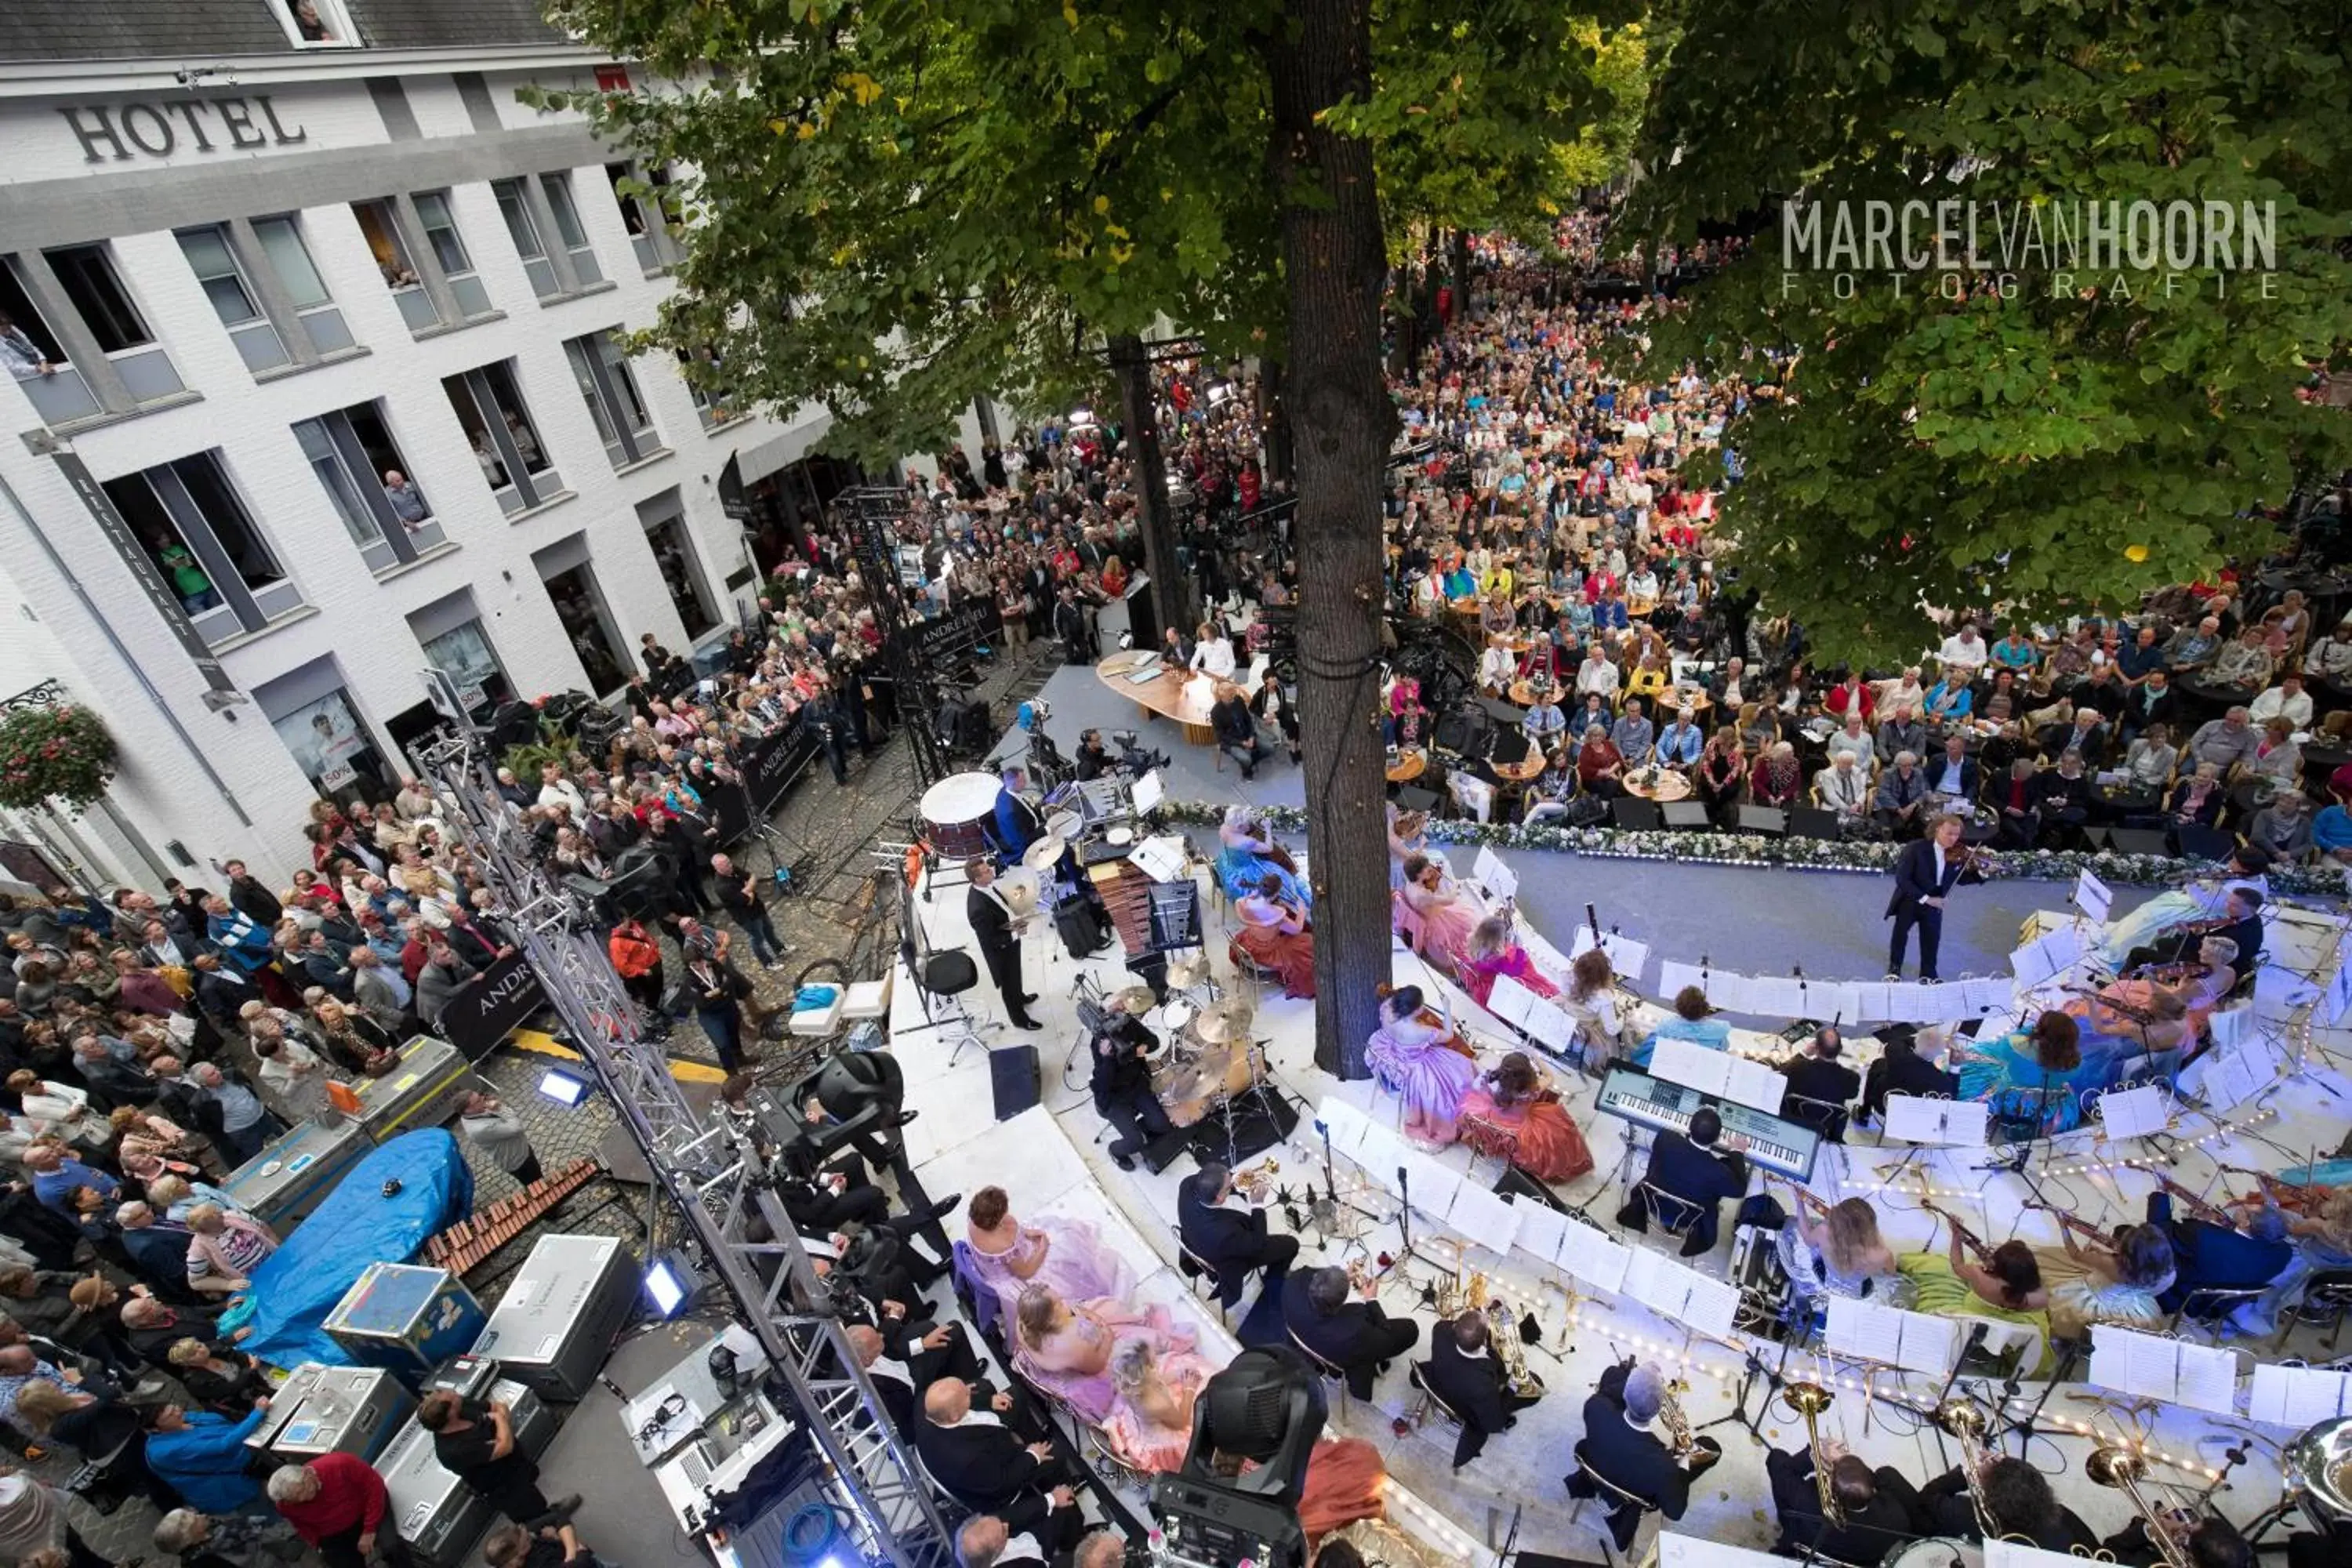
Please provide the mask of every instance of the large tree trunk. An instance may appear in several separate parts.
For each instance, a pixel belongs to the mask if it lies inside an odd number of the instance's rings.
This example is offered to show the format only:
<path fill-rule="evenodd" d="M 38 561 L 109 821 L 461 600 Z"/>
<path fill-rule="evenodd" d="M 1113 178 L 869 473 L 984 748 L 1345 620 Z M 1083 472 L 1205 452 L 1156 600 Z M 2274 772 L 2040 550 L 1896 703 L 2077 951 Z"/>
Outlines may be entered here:
<path fill-rule="evenodd" d="M 1261 361 L 1259 416 L 1265 463 L 1265 478 L 1268 482 L 1296 482 L 1295 450 L 1287 402 L 1284 395 L 1285 373 L 1281 360 L 1268 357 Z"/>
<path fill-rule="evenodd" d="M 1108 339 L 1108 358 L 1121 397 L 1122 416 L 1138 506 L 1138 526 L 1146 548 L 1143 567 L 1149 576 L 1152 607 L 1162 636 L 1170 626 L 1188 629 L 1196 625 L 1191 582 L 1180 572 L 1147 353 L 1143 341 L 1136 334 L 1119 334 Z"/>
<path fill-rule="evenodd" d="M 1381 740 L 1376 724 L 1383 559 L 1381 484 L 1395 416 L 1382 381 L 1378 316 L 1386 261 L 1370 143 L 1335 134 L 1318 116 L 1346 99 L 1370 96 L 1370 0 L 1290 0 L 1283 31 L 1269 46 L 1274 129 L 1269 164 L 1281 208 L 1288 312 L 1286 400 L 1295 437 L 1299 500 L 1295 535 L 1299 563 L 1300 705 L 1316 941 L 1318 1065 L 1344 1078 L 1366 1077 L 1363 1048 L 1378 1024 L 1376 987 L 1391 976 L 1391 948 Z"/>

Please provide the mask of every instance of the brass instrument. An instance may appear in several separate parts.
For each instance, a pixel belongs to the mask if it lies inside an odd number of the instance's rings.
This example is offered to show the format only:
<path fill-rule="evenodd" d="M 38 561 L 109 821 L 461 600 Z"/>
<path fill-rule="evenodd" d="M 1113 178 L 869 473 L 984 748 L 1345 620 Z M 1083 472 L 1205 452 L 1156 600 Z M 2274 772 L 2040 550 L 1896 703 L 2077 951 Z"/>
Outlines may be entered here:
<path fill-rule="evenodd" d="M 1352 1258 L 1346 1263 L 1345 1267 L 1351 1289 L 1360 1294 L 1366 1292 L 1372 1287 L 1374 1281 L 1370 1261 L 1363 1258 Z"/>
<path fill-rule="evenodd" d="M 1822 1443 L 1817 1416 L 1833 1403 L 1834 1394 L 1821 1383 L 1791 1378 L 1784 1386 L 1780 1398 L 1803 1419 L 1813 1462 L 1820 1510 L 1825 1524 L 1834 1529 L 1846 1521 L 1832 1483 L 1832 1462 Z"/>
<path fill-rule="evenodd" d="M 1499 1299 L 1487 1302 L 1485 1309 L 1489 1323 L 1489 1343 L 1504 1371 L 1508 1388 L 1516 1397 L 1529 1398 L 1539 1396 L 1544 1391 L 1543 1380 L 1527 1367 L 1524 1343 L 1519 1337 L 1518 1321 L 1507 1301 Z"/>
<path fill-rule="evenodd" d="M 1989 1507 L 1979 1473 L 1987 1458 L 1983 1442 L 1990 1425 L 1990 1415 L 1979 1402 L 1962 1394 L 1945 1400 L 1932 1414 L 1936 1425 L 1958 1442 L 1961 1451 L 1959 1468 L 1966 1483 L 1979 1531 L 1986 1541 L 2008 1538 Z"/>
<path fill-rule="evenodd" d="M 1268 1200 L 1274 1186 L 1274 1178 L 1279 1169 L 1278 1161 L 1269 1157 L 1258 1167 L 1235 1171 L 1232 1177 L 1233 1186 L 1255 1205 L 1262 1205 Z"/>
<path fill-rule="evenodd" d="M 1678 1393 L 1687 1386 L 1678 1379 L 1664 1381 L 1657 1419 L 1667 1434 L 1667 1444 L 1671 1456 L 1679 1463 L 1688 1464 L 1701 1450 L 1700 1439 L 1696 1436 L 1677 1397 Z"/>
<path fill-rule="evenodd" d="M 2147 1472 L 2147 1461 L 2140 1453 L 2117 1442 L 2096 1447 L 2089 1456 L 2084 1471 L 2095 1484 L 2123 1490 L 2131 1502 L 2148 1540 L 2168 1568 L 2192 1568 L 2193 1561 L 2187 1537 L 2195 1525 L 2194 1516 L 2179 1510 L 2158 1510 L 2148 1501 L 2138 1484 Z"/>

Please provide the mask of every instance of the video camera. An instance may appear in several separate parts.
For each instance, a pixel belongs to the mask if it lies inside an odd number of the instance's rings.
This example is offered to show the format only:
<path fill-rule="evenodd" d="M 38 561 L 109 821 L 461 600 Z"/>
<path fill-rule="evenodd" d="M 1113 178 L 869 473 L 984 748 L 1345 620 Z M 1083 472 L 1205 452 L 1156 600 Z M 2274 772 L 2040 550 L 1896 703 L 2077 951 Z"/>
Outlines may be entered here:
<path fill-rule="evenodd" d="M 1171 760 L 1167 753 L 1141 744 L 1137 731 L 1129 729 L 1106 731 L 1106 739 L 1118 749 L 1117 765 L 1139 777 L 1155 769 L 1169 767 Z"/>

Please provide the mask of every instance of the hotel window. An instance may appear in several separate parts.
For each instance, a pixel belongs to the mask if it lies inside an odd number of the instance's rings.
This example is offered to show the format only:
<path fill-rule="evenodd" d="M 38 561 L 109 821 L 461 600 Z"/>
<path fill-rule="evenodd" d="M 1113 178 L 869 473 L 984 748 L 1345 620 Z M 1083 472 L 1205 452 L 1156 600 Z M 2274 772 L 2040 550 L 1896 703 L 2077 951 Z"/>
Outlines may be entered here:
<path fill-rule="evenodd" d="M 403 459 L 378 403 L 366 403 L 295 424 L 294 433 L 339 518 L 372 571 L 379 573 L 417 559 L 446 539 L 423 490 Z"/>
<path fill-rule="evenodd" d="M 178 395 L 185 389 L 165 352 L 149 330 L 135 300 L 121 281 L 107 245 L 94 244 L 47 251 L 43 255 L 64 296 L 135 405 Z"/>
<path fill-rule="evenodd" d="M 283 367 L 293 362 L 284 340 L 261 306 L 257 292 L 241 269 L 225 226 L 215 226 L 179 232 L 176 237 L 211 305 L 249 370 L 257 373 Z"/>
<path fill-rule="evenodd" d="M 572 197 L 569 174 L 552 173 L 540 175 L 540 183 L 560 239 L 570 260 L 577 285 L 583 286 L 602 281 L 602 274 Z"/>
<path fill-rule="evenodd" d="M 673 489 L 639 507 L 640 521 L 666 591 L 689 639 L 698 639 L 718 626 L 718 612 L 702 573 L 680 509 L 677 492 Z"/>
<path fill-rule="evenodd" d="M 740 411 L 732 391 L 718 384 L 723 362 L 716 352 L 706 347 L 690 353 L 683 349 L 677 351 L 681 374 L 705 430 L 739 416 Z"/>
<path fill-rule="evenodd" d="M 561 479 L 546 456 L 543 443 L 522 399 L 509 361 L 501 361 L 445 379 L 444 386 L 484 478 L 504 510 L 511 515 L 556 499 L 563 493 Z"/>
<path fill-rule="evenodd" d="M 438 314 L 431 296 L 423 286 L 403 233 L 394 204 L 387 199 L 353 203 L 352 210 L 386 286 L 392 291 L 404 321 L 414 332 L 438 325 Z"/>
<path fill-rule="evenodd" d="M 503 672 L 478 619 L 470 619 L 437 636 L 422 639 L 419 645 L 429 665 L 450 678 L 469 710 L 480 710 L 494 693 L 508 689 Z"/>
<path fill-rule="evenodd" d="M 301 605 L 300 592 L 286 576 L 271 547 L 236 494 L 216 451 L 207 451 L 104 482 L 102 487 L 207 642 L 215 644 L 262 627 Z"/>
<path fill-rule="evenodd" d="M 320 356 L 331 356 L 355 347 L 354 340 L 308 251 L 297 216 L 288 215 L 253 219 L 251 226 L 262 255 L 316 351 Z"/>
<path fill-rule="evenodd" d="M 573 375 L 609 457 L 617 469 L 656 454 L 660 449 L 648 412 L 625 357 L 610 331 L 568 341 L 564 346 Z"/>
<path fill-rule="evenodd" d="M 303 48 L 339 48 L 361 47 L 362 41 L 342 0 L 264 0 L 297 47 Z"/>
<path fill-rule="evenodd" d="M 88 381 L 74 363 L 65 342 L 51 328 L 24 286 L 14 258 L 0 258 L 0 363 L 26 394 L 45 423 L 53 427 L 96 416 L 104 411 Z"/>
<path fill-rule="evenodd" d="M 412 200 L 424 233 L 426 247 L 457 300 L 462 314 L 468 318 L 488 314 L 492 309 L 486 288 L 478 276 L 457 227 L 446 190 L 416 194 Z"/>
<path fill-rule="evenodd" d="M 661 209 L 659 196 L 668 183 L 667 172 L 657 172 L 648 176 L 630 163 L 614 163 L 605 168 L 639 265 L 647 274 L 662 270 L 677 260 L 677 250 L 667 216 Z"/>
<path fill-rule="evenodd" d="M 530 196 L 525 182 L 520 178 L 497 182 L 491 187 L 533 289 L 542 300 L 564 291 L 530 210 Z"/>

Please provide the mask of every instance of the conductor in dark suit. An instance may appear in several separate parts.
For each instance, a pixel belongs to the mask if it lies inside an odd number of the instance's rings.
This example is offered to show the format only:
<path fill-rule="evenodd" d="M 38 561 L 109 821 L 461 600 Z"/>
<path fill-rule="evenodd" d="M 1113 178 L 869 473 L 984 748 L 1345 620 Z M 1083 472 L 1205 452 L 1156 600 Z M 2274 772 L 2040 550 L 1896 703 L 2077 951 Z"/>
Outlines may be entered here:
<path fill-rule="evenodd" d="M 978 858 L 965 861 L 964 868 L 970 884 L 967 896 L 967 914 L 989 974 L 1004 1001 L 1008 1020 L 1017 1028 L 1033 1032 L 1043 1027 L 1025 1010 L 1037 997 L 1023 991 L 1020 971 L 1020 942 L 1014 915 L 1002 894 L 995 890 L 996 868 L 991 861 Z"/>
<path fill-rule="evenodd" d="M 1703 1436 L 1696 1439 L 1696 1449 L 1686 1460 L 1675 1458 L 1658 1418 L 1667 1395 L 1665 1382 L 1655 1368 L 1627 1360 L 1604 1371 L 1583 1409 L 1585 1435 L 1574 1450 L 1580 1468 L 1564 1479 L 1571 1497 L 1602 1495 L 1591 1478 L 1596 1477 L 1634 1502 L 1618 1501 L 1608 1518 L 1618 1551 L 1629 1551 L 1645 1509 L 1656 1509 L 1668 1521 L 1679 1520 L 1686 1510 L 1693 1477 L 1720 1459 L 1720 1447 Z"/>
<path fill-rule="evenodd" d="M 1937 957 L 1944 902 L 1956 884 L 1984 880 L 1967 862 L 1960 848 L 1962 824 L 1958 816 L 1945 816 L 1933 826 L 1927 837 L 1905 847 L 1895 864 L 1895 884 L 1885 915 L 1895 922 L 1889 948 L 1888 974 L 1900 974 L 1912 928 L 1919 930 L 1919 973 L 1924 980 L 1937 980 Z"/>
<path fill-rule="evenodd" d="M 916 1426 L 916 1448 L 929 1475 L 962 1507 L 1003 1519 L 1013 1532 L 1032 1534 L 1052 1553 L 1074 1546 L 1083 1527 L 1071 1495 L 1069 1472 L 1048 1441 L 1027 1442 L 1004 1420 L 1008 1412 L 973 1408 L 971 1386 L 960 1378 L 941 1377 L 923 1396 L 924 1417 Z"/>
<path fill-rule="evenodd" d="M 1298 1252 L 1298 1241 L 1293 1237 L 1269 1235 L 1265 1211 L 1233 1202 L 1232 1171 L 1221 1162 L 1208 1161 L 1180 1185 L 1178 1213 L 1180 1232 L 1185 1250 L 1216 1275 L 1220 1305 L 1230 1308 L 1239 1303 L 1250 1273 L 1263 1268 L 1269 1285 L 1280 1283 Z"/>
<path fill-rule="evenodd" d="M 1511 1391 L 1505 1369 L 1489 1343 L 1489 1319 L 1483 1310 L 1468 1310 L 1433 1331 L 1432 1358 L 1420 1369 L 1426 1386 L 1462 1422 L 1452 1463 L 1456 1470 L 1477 1456 L 1488 1438 L 1516 1425 L 1516 1411 L 1536 1403 L 1541 1393 L 1524 1396 Z"/>
<path fill-rule="evenodd" d="M 1669 1129 L 1659 1131 L 1641 1182 L 1661 1194 L 1660 1217 L 1672 1223 L 1692 1209 L 1697 1212 L 1680 1253 L 1691 1258 L 1710 1251 L 1717 1239 L 1720 1204 L 1745 1192 L 1748 1175 L 1746 1163 L 1739 1155 L 1720 1153 L 1715 1146 L 1721 1133 L 1721 1116 L 1710 1107 L 1694 1113 L 1687 1134 Z M 1648 1209 L 1639 1190 L 1617 1216 L 1620 1225 L 1637 1231 L 1647 1231 Z"/>
<path fill-rule="evenodd" d="M 1286 1328 L 1308 1352 L 1343 1373 L 1349 1390 L 1359 1399 L 1370 1400 L 1375 1378 L 1394 1356 L 1409 1352 L 1420 1342 L 1420 1324 L 1409 1319 L 1388 1321 L 1377 1300 L 1350 1300 L 1349 1278 L 1345 1268 L 1330 1266 L 1288 1276 L 1283 1287 L 1282 1306 Z"/>
<path fill-rule="evenodd" d="M 1898 1473 L 1885 1467 L 1876 1470 L 1853 1455 L 1835 1451 L 1829 1470 L 1830 1486 L 1842 1515 L 1840 1522 L 1826 1523 L 1822 1510 L 1815 1454 L 1810 1446 L 1789 1452 L 1768 1450 L 1765 1462 L 1781 1532 L 1775 1553 L 1801 1558 L 1811 1552 L 1845 1563 L 1874 1563 L 1911 1533 L 1911 1513 L 1901 1498 L 1910 1489 Z"/>

